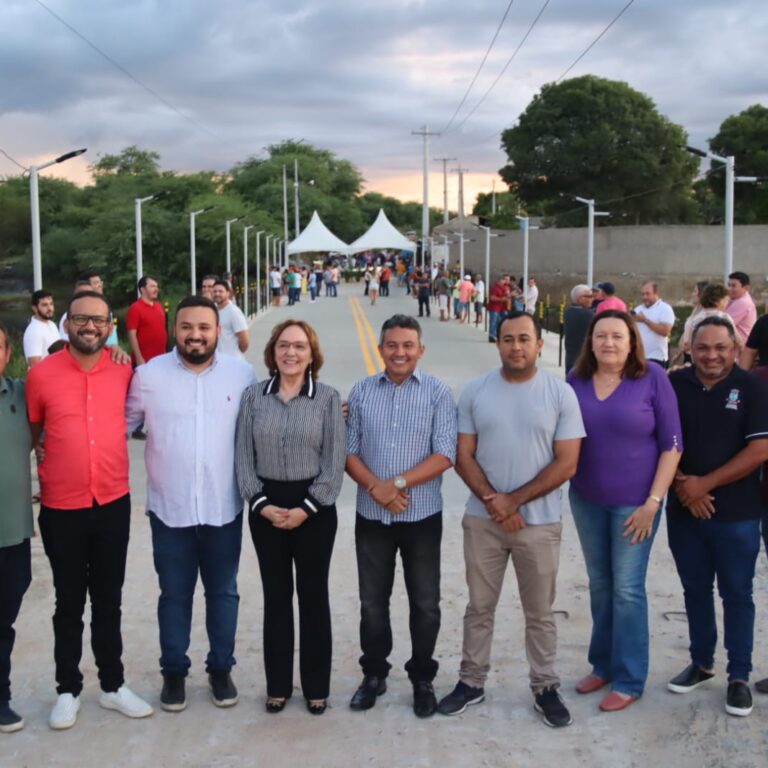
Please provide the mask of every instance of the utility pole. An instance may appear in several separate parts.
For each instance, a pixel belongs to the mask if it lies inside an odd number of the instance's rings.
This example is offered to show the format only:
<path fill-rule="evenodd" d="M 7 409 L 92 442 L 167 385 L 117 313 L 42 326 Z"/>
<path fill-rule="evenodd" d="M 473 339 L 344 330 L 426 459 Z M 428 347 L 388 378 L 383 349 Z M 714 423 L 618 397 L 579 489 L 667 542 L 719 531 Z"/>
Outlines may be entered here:
<path fill-rule="evenodd" d="M 421 131 L 411 131 L 412 135 L 418 135 L 423 137 L 423 198 L 422 221 L 422 268 L 426 263 L 426 255 L 425 251 L 430 233 L 429 219 L 428 182 L 429 171 L 428 170 L 428 146 L 429 136 L 439 136 L 440 133 L 428 131 L 428 126 L 424 125 Z"/>
<path fill-rule="evenodd" d="M 283 163 L 282 173 L 283 195 L 283 208 L 284 230 L 284 236 L 287 242 L 288 238 L 288 209 L 287 186 L 287 172 L 286 165 Z"/>
<path fill-rule="evenodd" d="M 443 223 L 447 223 L 449 219 L 448 202 L 447 177 L 447 163 L 450 161 L 457 161 L 457 158 L 449 157 L 445 157 L 441 158 L 434 158 L 434 161 L 438 162 L 442 162 L 443 166 Z"/>
<path fill-rule="evenodd" d="M 294 195 L 295 217 L 295 237 L 298 238 L 300 234 L 300 222 L 299 199 L 299 189 L 298 166 L 298 159 L 294 159 Z M 284 241 L 288 242 L 287 234 Z"/>
<path fill-rule="evenodd" d="M 464 269 L 464 244 L 465 240 L 464 235 L 464 203 L 463 180 L 463 174 L 470 169 L 459 167 L 452 171 L 459 174 L 458 209 L 460 244 L 460 264 L 461 276 L 463 279 Z"/>
<path fill-rule="evenodd" d="M 492 205 L 491 210 L 492 216 L 496 216 L 497 209 L 496 208 L 496 201 L 495 182 L 495 178 L 492 181 Z"/>

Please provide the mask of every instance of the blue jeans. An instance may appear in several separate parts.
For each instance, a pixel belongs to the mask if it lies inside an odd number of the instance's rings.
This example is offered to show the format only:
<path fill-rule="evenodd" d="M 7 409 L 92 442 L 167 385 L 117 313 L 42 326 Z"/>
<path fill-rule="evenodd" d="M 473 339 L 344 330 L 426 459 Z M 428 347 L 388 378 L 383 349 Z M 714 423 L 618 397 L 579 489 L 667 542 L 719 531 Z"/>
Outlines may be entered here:
<path fill-rule="evenodd" d="M 206 672 L 229 671 L 235 663 L 234 650 L 239 601 L 237 589 L 237 575 L 241 549 L 243 517 L 240 513 L 232 522 L 220 527 L 204 525 L 174 528 L 165 525 L 154 513 L 150 512 L 153 547 L 153 557 L 161 591 L 158 607 L 161 653 L 160 664 L 163 674 L 186 674 L 191 665 L 187 652 L 189 647 L 194 593 L 199 571 L 205 590 L 206 612 L 206 626 L 210 647 L 206 662 Z"/>
<path fill-rule="evenodd" d="M 505 316 L 506 312 L 500 312 L 488 311 L 488 330 L 489 338 L 493 340 L 497 340 L 498 329 L 502 319 Z"/>
<path fill-rule="evenodd" d="M 714 665 L 717 631 L 713 589 L 715 577 L 723 604 L 724 642 L 728 658 L 727 672 L 729 680 L 748 680 L 751 672 L 755 613 L 752 590 L 756 562 L 760 547 L 760 519 L 730 522 L 713 519 L 703 520 L 695 518 L 687 512 L 674 512 L 668 514 L 668 538 L 683 588 L 689 628 L 691 662 L 708 670 Z"/>
<path fill-rule="evenodd" d="M 609 506 L 588 502 L 571 488 L 569 495 L 571 508 L 585 559 L 589 579 L 590 599 L 593 627 L 588 656 L 594 675 L 612 682 L 612 690 L 632 696 L 642 695 L 647 677 L 649 664 L 649 638 L 647 601 L 645 582 L 651 548 L 659 523 L 661 512 L 656 515 L 652 535 L 642 543 L 630 544 L 631 537 L 623 537 L 625 521 L 634 510 L 634 506 Z"/>

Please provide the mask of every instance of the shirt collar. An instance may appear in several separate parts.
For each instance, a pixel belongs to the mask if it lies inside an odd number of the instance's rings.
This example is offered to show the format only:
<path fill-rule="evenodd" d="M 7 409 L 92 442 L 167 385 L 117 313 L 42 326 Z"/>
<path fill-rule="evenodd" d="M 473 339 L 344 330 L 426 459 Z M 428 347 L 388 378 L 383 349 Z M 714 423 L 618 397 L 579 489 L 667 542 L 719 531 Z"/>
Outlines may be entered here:
<path fill-rule="evenodd" d="M 420 384 L 422 379 L 422 374 L 420 369 L 416 368 L 411 376 L 406 381 L 410 380 L 411 378 L 415 379 Z M 392 381 L 385 370 L 379 374 L 378 380 L 382 382 L 386 381 L 394 384 L 395 382 Z"/>
<path fill-rule="evenodd" d="M 314 399 L 316 394 L 316 384 L 311 376 L 307 376 L 303 385 L 299 392 L 299 396 L 303 395 L 310 399 Z M 270 394 L 277 395 L 279 392 L 279 388 L 280 378 L 279 374 L 276 374 L 266 381 L 263 388 L 263 394 L 267 395 Z"/>

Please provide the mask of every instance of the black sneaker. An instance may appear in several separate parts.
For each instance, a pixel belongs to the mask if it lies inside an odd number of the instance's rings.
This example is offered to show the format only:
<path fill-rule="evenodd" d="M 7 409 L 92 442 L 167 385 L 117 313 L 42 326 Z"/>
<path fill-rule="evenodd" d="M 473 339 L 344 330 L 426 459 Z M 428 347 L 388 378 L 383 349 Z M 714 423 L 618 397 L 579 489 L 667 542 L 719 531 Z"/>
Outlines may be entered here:
<path fill-rule="evenodd" d="M 751 714 L 753 707 L 752 696 L 748 684 L 742 681 L 733 681 L 728 684 L 725 709 L 728 714 L 735 716 L 745 717 Z"/>
<path fill-rule="evenodd" d="M 238 692 L 236 687 L 231 678 L 230 672 L 222 670 L 209 673 L 209 683 L 211 690 L 214 704 L 218 707 L 224 708 L 234 706 L 238 701 Z"/>
<path fill-rule="evenodd" d="M 11 733 L 23 729 L 24 725 L 24 721 L 22 717 L 11 708 L 9 702 L 0 702 L 0 732 L 5 733 Z"/>
<path fill-rule="evenodd" d="M 160 697 L 161 706 L 164 711 L 175 712 L 183 711 L 186 707 L 185 682 L 185 676 L 177 674 L 163 674 L 163 685 Z"/>
<path fill-rule="evenodd" d="M 536 711 L 542 714 L 545 724 L 551 727 L 564 727 L 572 724 L 572 718 L 556 688 L 552 687 L 548 687 L 535 694 L 535 700 L 534 707 Z"/>
<path fill-rule="evenodd" d="M 682 672 L 668 682 L 667 687 L 671 692 L 682 694 L 688 693 L 700 685 L 710 680 L 715 676 L 714 673 L 706 672 L 697 665 L 691 664 Z"/>
<path fill-rule="evenodd" d="M 438 704 L 438 710 L 441 714 L 450 716 L 462 714 L 468 706 L 480 703 L 484 700 L 484 689 L 469 686 L 463 682 L 459 681 L 452 692 L 444 697 Z"/>
<path fill-rule="evenodd" d="M 425 681 L 413 682 L 414 701 L 413 705 L 413 709 L 416 716 L 422 718 L 431 717 L 437 710 L 437 702 L 432 683 Z"/>

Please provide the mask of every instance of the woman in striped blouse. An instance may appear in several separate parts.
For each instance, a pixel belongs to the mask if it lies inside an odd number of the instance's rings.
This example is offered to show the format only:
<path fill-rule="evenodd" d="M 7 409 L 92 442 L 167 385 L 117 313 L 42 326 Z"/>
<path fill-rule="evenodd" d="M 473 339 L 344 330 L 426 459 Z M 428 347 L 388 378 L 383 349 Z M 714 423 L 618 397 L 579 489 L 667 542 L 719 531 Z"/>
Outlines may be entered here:
<path fill-rule="evenodd" d="M 300 622 L 300 677 L 309 712 L 320 715 L 326 710 L 330 679 L 332 642 L 328 584 L 329 567 L 337 525 L 335 502 L 342 486 L 346 452 L 346 432 L 338 391 L 316 381 L 323 359 L 315 329 L 303 321 L 287 320 L 274 328 L 263 355 L 271 378 L 247 389 L 241 402 L 236 441 L 236 466 L 239 489 L 250 508 L 249 524 L 260 567 L 264 598 L 264 655 L 267 686 L 266 710 L 271 713 L 281 712 L 293 689 L 294 628 L 293 623 L 293 569 L 295 564 Z"/>

